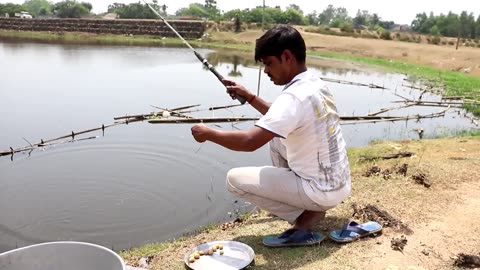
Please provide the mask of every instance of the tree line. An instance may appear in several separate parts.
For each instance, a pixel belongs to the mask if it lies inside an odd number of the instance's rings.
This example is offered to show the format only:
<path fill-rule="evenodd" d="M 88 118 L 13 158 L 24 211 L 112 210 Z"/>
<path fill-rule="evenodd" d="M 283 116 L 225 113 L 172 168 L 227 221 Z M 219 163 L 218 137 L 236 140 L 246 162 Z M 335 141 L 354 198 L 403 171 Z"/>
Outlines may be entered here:
<path fill-rule="evenodd" d="M 411 25 L 413 31 L 424 34 L 428 34 L 436 36 L 440 35 L 444 36 L 453 37 L 471 38 L 473 39 L 480 38 L 480 14 L 476 20 L 473 12 L 469 13 L 467 11 L 463 11 L 460 15 L 450 12 L 446 15 L 443 14 L 436 16 L 432 13 L 428 16 L 424 13 L 417 14 Z"/>
<path fill-rule="evenodd" d="M 396 26 L 395 21 L 383 20 L 375 13 L 364 10 L 359 10 L 352 18 L 344 7 L 336 7 L 329 5 L 321 12 L 314 11 L 306 15 L 297 4 L 291 4 L 284 11 L 278 6 L 258 6 L 254 8 L 236 9 L 224 12 L 218 9 L 216 0 L 206 0 L 202 3 L 193 3 L 176 11 L 170 16 L 167 12 L 168 6 L 153 0 L 151 6 L 164 16 L 171 19 L 176 18 L 204 19 L 218 21 L 236 20 L 242 22 L 268 25 L 281 23 L 286 24 L 321 26 L 346 29 L 369 29 L 379 32 L 385 30 L 391 30 Z M 438 15 L 422 13 L 417 14 L 410 26 L 411 30 L 418 33 L 437 36 L 460 37 L 473 39 L 480 38 L 480 13 L 476 19 L 472 12 L 463 11 L 460 15 L 450 12 L 446 15 L 442 14 Z M 7 13 L 12 16 L 17 12 L 24 10 L 28 11 L 34 16 L 50 15 L 60 17 L 78 18 L 90 14 L 92 7 L 91 3 L 72 0 L 66 0 L 53 4 L 45 0 L 26 0 L 23 5 L 9 3 L 0 5 L 0 15 Z M 153 19 L 158 18 L 147 5 L 139 1 L 131 4 L 115 3 L 108 6 L 108 12 L 117 14 L 119 18 L 128 19 Z"/>
<path fill-rule="evenodd" d="M 53 4 L 46 0 L 26 0 L 22 5 L 10 3 L 2 4 L 0 2 L 0 16 L 5 16 L 6 13 L 8 16 L 13 17 L 17 13 L 21 11 L 27 11 L 35 17 L 42 16 L 54 16 L 62 18 L 80 18 L 89 14 L 93 7 L 91 3 L 87 2 L 78 2 L 75 0 L 66 0 Z"/>

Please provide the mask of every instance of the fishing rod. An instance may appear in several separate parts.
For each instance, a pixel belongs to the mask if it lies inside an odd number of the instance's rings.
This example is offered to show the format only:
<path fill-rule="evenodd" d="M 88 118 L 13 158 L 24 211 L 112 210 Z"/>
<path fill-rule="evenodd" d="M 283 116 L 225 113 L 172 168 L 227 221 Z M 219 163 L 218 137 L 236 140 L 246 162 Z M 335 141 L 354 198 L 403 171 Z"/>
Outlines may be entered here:
<path fill-rule="evenodd" d="M 228 86 L 223 83 L 224 78 L 213 66 L 188 43 L 172 26 L 168 23 L 164 17 L 159 14 L 151 5 L 144 0 L 142 1 L 169 27 L 186 45 L 192 50 L 195 55 L 199 60 L 206 67 L 217 77 L 220 82 L 226 86 Z M 236 94 L 235 97 L 241 104 L 245 104 L 246 100 L 243 96 Z"/>

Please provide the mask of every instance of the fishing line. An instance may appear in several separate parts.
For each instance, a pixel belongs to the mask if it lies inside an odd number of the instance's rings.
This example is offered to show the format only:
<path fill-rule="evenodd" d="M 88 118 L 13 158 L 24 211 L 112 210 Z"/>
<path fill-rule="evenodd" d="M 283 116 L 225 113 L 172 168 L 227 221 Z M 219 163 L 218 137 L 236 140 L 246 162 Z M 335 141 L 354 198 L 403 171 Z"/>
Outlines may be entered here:
<path fill-rule="evenodd" d="M 220 82 L 226 86 L 223 81 L 224 77 L 220 74 L 218 72 L 213 66 L 188 43 L 172 26 L 168 23 L 164 17 L 159 14 L 153 7 L 144 0 L 143 1 L 166 25 L 193 51 L 195 55 L 199 60 L 206 67 L 217 77 Z M 236 94 L 235 97 L 241 104 L 245 104 L 246 100 L 245 98 Z"/>

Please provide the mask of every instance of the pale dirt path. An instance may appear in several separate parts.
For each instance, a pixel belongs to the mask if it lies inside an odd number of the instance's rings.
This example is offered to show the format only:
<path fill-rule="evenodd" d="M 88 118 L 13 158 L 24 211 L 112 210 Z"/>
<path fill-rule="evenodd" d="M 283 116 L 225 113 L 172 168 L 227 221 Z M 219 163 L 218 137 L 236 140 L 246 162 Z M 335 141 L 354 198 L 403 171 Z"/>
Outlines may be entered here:
<path fill-rule="evenodd" d="M 364 256 L 372 258 L 362 263 L 363 266 L 373 269 L 452 269 L 453 256 L 459 253 L 464 253 L 474 255 L 480 255 L 480 224 L 479 220 L 480 210 L 480 182 L 475 183 L 463 184 L 455 191 L 457 198 L 452 199 L 452 204 L 444 210 L 444 215 L 413 228 L 414 234 L 407 236 L 408 241 L 403 253 L 393 250 L 387 245 L 377 245 Z M 387 235 L 390 239 L 401 235 L 392 233 Z M 363 269 L 360 265 L 359 269 Z"/>

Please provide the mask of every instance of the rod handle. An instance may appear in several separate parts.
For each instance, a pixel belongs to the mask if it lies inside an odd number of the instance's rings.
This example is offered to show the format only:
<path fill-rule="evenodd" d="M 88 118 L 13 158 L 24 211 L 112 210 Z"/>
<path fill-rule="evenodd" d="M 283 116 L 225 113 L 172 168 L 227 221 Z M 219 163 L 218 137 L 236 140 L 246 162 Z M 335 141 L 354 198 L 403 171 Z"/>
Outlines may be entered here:
<path fill-rule="evenodd" d="M 217 78 L 220 82 L 226 86 L 223 82 L 224 78 L 209 62 L 196 51 L 194 51 L 195 56 L 202 62 L 204 66 L 208 68 Z M 246 98 L 237 94 L 236 93 L 235 97 L 242 105 L 246 103 Z"/>

